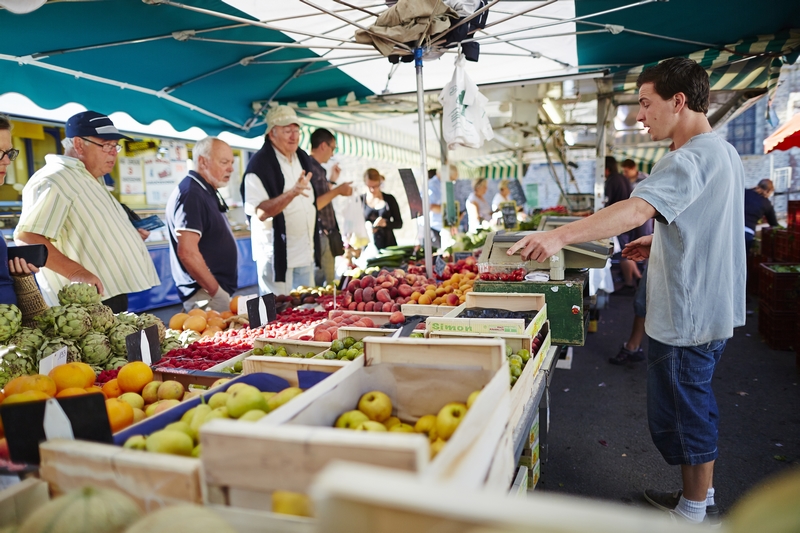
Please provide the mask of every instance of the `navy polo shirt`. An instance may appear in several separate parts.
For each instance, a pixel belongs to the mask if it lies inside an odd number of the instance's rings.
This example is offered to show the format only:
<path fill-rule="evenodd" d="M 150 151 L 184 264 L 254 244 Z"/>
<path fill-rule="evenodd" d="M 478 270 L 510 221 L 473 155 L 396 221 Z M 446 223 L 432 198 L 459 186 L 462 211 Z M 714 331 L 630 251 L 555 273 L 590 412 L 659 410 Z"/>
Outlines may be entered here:
<path fill-rule="evenodd" d="M 177 255 L 177 231 L 191 231 L 200 234 L 199 250 L 209 269 L 222 288 L 231 295 L 238 287 L 237 245 L 225 213 L 227 207 L 218 195 L 216 190 L 194 171 L 190 171 L 170 196 L 165 211 L 170 243 L 170 260 L 172 273 L 181 301 L 185 301 L 199 290 L 200 286 L 186 270 Z"/>

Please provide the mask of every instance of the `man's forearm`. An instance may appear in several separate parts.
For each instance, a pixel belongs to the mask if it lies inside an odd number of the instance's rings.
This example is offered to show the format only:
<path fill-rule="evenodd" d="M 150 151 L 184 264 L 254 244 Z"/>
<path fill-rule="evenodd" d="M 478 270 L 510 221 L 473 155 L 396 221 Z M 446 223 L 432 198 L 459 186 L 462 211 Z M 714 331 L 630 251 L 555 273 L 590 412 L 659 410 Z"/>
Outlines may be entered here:
<path fill-rule="evenodd" d="M 565 245 L 578 243 L 616 236 L 638 227 L 657 214 L 655 210 L 648 202 L 638 198 L 630 198 L 603 209 L 586 218 L 560 227 L 553 231 L 558 234 Z"/>
<path fill-rule="evenodd" d="M 329 191 L 318 197 L 317 196 L 316 205 L 317 209 L 320 210 L 329 205 L 338 194 L 338 190 L 334 189 L 329 190 Z"/>
<path fill-rule="evenodd" d="M 267 200 L 259 204 L 256 208 L 256 214 L 259 220 L 263 221 L 273 217 L 282 212 L 297 195 L 290 190 L 282 194 L 275 198 Z"/>
<path fill-rule="evenodd" d="M 199 250 L 193 251 L 179 250 L 178 254 L 182 264 L 193 279 L 206 291 L 213 296 L 217 291 L 219 284 L 208 268 L 206 263 Z"/>
<path fill-rule="evenodd" d="M 65 277 L 70 278 L 73 273 L 84 268 L 83 266 L 67 257 L 56 248 L 49 239 L 42 235 L 29 232 L 20 232 L 15 239 L 16 245 L 24 245 L 41 244 L 46 246 L 48 251 L 48 255 L 45 267 Z"/>

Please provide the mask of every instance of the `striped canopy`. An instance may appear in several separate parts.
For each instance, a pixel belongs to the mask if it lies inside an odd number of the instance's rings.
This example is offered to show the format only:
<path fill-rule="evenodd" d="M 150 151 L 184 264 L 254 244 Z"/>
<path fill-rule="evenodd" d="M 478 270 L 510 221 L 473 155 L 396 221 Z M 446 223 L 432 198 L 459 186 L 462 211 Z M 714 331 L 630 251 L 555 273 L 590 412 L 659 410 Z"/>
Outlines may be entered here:
<path fill-rule="evenodd" d="M 623 147 L 614 148 L 613 155 L 620 162 L 626 159 L 630 159 L 637 163 L 638 167 L 641 171 L 649 174 L 657 162 L 669 151 L 669 147 L 661 146 L 633 147 Z"/>

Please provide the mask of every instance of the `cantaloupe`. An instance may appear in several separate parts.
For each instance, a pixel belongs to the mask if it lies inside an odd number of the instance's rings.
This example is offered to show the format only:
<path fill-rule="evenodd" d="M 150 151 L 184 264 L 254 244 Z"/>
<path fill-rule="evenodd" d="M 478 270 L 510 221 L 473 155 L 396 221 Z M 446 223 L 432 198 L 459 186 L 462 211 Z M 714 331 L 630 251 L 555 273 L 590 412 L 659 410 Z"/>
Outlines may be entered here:
<path fill-rule="evenodd" d="M 163 508 L 148 515 L 131 526 L 125 533 L 237 533 L 233 527 L 212 511 L 201 506 L 189 504 L 180 504 Z"/>
<path fill-rule="evenodd" d="M 50 501 L 31 514 L 19 528 L 17 533 L 83 533 L 87 532 L 98 533 L 121 533 L 131 524 L 138 520 L 143 513 L 133 500 L 121 492 L 112 489 L 89 487 L 83 487 L 69 492 Z"/>

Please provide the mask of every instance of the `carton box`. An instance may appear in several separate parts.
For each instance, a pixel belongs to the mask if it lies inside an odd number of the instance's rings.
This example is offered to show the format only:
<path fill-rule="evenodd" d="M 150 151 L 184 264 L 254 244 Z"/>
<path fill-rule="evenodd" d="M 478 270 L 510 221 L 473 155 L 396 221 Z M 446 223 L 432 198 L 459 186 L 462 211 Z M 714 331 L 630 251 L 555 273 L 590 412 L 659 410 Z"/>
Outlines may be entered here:
<path fill-rule="evenodd" d="M 462 333 L 478 335 L 522 335 L 535 336 L 547 319 L 545 296 L 541 294 L 495 293 L 481 293 L 471 292 L 466 295 L 465 303 L 453 309 L 443 317 L 429 317 L 426 322 L 428 332 L 432 334 L 441 332 L 450 333 Z M 491 318 L 460 318 L 459 316 L 464 310 L 474 308 L 494 308 L 512 311 L 539 311 L 527 327 L 523 319 Z"/>
<path fill-rule="evenodd" d="M 349 364 L 290 403 L 254 424 L 239 424 L 226 420 L 214 420 L 201 429 L 203 467 L 210 501 L 244 508 L 265 500 L 274 489 L 307 492 L 315 475 L 331 461 L 342 459 L 406 470 L 424 477 L 468 486 L 483 487 L 499 442 L 504 433 L 509 412 L 508 369 L 503 340 L 487 339 L 444 340 L 372 338 L 365 339 L 365 356 Z M 339 415 L 355 408 L 361 395 L 378 389 L 389 395 L 393 405 L 393 415 L 412 424 L 425 414 L 435 414 L 449 402 L 465 402 L 470 392 L 482 389 L 481 393 L 453 435 L 438 455 L 431 461 L 428 438 L 424 435 L 348 431 L 332 427 Z M 233 455 L 229 451 L 235 445 L 240 452 Z"/>

